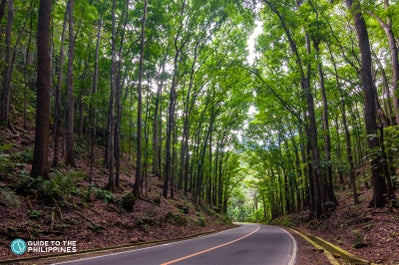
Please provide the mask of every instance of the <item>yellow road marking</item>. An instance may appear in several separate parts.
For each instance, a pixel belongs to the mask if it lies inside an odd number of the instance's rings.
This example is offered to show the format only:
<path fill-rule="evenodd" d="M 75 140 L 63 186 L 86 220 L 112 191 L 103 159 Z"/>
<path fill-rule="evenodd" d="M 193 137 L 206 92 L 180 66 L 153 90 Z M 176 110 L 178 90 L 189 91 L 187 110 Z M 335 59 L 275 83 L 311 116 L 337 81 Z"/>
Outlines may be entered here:
<path fill-rule="evenodd" d="M 244 236 L 229 242 L 201 251 L 173 260 L 160 264 L 163 265 L 167 265 L 175 263 L 192 257 L 208 252 L 225 246 L 232 244 L 249 236 L 257 232 L 260 228 L 259 224 L 256 229 L 250 233 Z"/>

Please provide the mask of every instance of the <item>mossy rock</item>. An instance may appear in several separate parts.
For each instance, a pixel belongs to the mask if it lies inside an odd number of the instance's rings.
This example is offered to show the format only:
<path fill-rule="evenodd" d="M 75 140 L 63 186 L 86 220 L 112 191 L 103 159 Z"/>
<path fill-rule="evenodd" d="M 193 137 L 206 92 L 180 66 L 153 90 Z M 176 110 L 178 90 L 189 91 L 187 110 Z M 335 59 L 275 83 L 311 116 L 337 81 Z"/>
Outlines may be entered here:
<path fill-rule="evenodd" d="M 21 205 L 21 201 L 19 197 L 14 191 L 7 189 L 4 189 L 0 190 L 1 201 L 3 201 L 6 206 L 13 208 L 17 208 Z"/>

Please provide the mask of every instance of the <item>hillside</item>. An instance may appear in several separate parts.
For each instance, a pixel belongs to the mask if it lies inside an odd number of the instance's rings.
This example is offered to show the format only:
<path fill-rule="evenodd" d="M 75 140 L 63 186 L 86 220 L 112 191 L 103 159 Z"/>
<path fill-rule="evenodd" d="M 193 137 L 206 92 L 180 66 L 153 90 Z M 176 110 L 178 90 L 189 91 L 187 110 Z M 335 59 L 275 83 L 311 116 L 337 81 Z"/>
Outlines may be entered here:
<path fill-rule="evenodd" d="M 290 215 L 286 217 L 275 220 L 274 223 L 283 224 L 320 237 L 370 262 L 377 264 L 399 264 L 399 232 L 399 222 L 398 211 L 396 208 L 388 207 L 377 209 L 373 208 L 369 208 L 369 203 L 372 197 L 372 191 L 363 186 L 359 192 L 360 205 L 353 205 L 353 196 L 350 190 L 344 190 L 337 192 L 337 196 L 339 204 L 336 210 L 330 213 L 328 217 L 320 220 L 308 220 L 309 212 L 304 212 Z"/>
<path fill-rule="evenodd" d="M 1 149 L 0 158 L 0 210 L 2 218 L 0 220 L 0 259 L 13 258 L 17 257 L 11 252 L 9 244 L 15 238 L 30 240 L 64 240 L 77 241 L 77 251 L 158 240 L 169 239 L 232 227 L 231 223 L 222 216 L 204 207 L 192 204 L 189 198 L 185 198 L 177 191 L 174 199 L 166 199 L 162 197 L 161 180 L 155 176 L 150 177 L 153 183 L 151 191 L 145 192 L 142 200 L 137 200 L 132 211 L 124 209 L 124 197 L 132 190 L 134 179 L 134 173 L 133 162 L 123 159 L 121 181 L 121 187 L 118 192 L 112 193 L 105 189 L 107 181 L 106 170 L 98 164 L 94 169 L 93 183 L 89 191 L 87 154 L 85 145 L 79 147 L 77 154 L 77 168 L 58 167 L 52 169 L 50 181 L 34 180 L 29 176 L 31 166 L 33 139 L 33 135 L 31 131 L 16 127 L 12 130 L 0 130 L 0 145 Z M 96 154 L 101 157 L 103 150 L 99 147 Z"/>

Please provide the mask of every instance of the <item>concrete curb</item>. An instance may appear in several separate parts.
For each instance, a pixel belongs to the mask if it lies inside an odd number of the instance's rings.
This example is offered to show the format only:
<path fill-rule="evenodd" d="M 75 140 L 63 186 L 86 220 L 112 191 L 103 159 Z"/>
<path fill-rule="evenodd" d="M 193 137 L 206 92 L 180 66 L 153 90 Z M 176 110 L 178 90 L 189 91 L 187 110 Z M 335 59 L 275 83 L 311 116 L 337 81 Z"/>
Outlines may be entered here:
<path fill-rule="evenodd" d="M 333 254 L 328 251 L 318 244 L 300 232 L 296 230 L 291 228 L 291 232 L 295 233 L 302 237 L 312 245 L 316 248 L 317 251 L 323 252 L 329 261 L 331 265 L 340 265 L 340 264 L 333 255 Z"/>
<path fill-rule="evenodd" d="M 330 243 L 323 239 L 305 232 L 296 230 L 297 229 L 291 229 L 295 232 L 300 235 L 317 248 L 317 246 L 318 246 L 325 250 L 324 252 L 331 263 L 335 265 L 340 263 L 334 258 L 334 254 L 338 256 L 351 264 L 360 265 L 373 265 L 374 263 L 369 262 L 356 256 L 341 248 Z M 331 255 L 335 261 L 330 260 L 329 255 Z"/>

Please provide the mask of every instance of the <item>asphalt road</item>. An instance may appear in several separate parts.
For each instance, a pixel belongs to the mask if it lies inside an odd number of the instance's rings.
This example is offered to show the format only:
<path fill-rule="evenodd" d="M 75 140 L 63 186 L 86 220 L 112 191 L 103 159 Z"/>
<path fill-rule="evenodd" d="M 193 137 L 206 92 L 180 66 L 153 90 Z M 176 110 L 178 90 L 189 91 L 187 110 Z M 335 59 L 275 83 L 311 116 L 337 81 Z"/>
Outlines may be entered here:
<path fill-rule="evenodd" d="M 190 264 L 213 265 L 220 264 L 255 265 L 259 264 L 270 265 L 293 265 L 295 261 L 296 251 L 296 243 L 293 237 L 286 231 L 278 227 L 253 224 L 246 224 L 238 228 L 228 230 L 212 235 L 156 246 L 119 253 L 67 262 L 57 264 L 80 265 L 147 265 Z"/>

